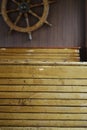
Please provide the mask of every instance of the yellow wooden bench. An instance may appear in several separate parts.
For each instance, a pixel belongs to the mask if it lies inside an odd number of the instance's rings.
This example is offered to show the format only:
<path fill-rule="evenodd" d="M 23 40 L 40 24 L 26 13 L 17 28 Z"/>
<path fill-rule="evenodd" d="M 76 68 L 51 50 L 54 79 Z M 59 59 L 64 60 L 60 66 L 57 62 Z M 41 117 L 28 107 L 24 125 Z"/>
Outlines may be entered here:
<path fill-rule="evenodd" d="M 10 59 L 10 57 L 8 61 L 4 61 L 1 57 L 0 64 L 0 130 L 66 130 L 73 130 L 77 129 L 79 130 L 83 130 L 87 129 L 87 63 L 73 62 L 57 62 L 51 61 L 45 62 L 39 61 L 38 63 L 38 60 L 34 62 L 26 61 L 26 60 L 22 62 L 20 60 L 16 62 L 16 58 L 14 59 Z M 4 53 L 3 54 L 9 53 L 11 58 L 11 49 L 10 52 L 8 51 Z M 0 50 L 1 55 L 3 58 L 2 52 L 2 50 Z M 14 58 L 15 56 L 15 52 L 17 51 L 14 51 Z"/>

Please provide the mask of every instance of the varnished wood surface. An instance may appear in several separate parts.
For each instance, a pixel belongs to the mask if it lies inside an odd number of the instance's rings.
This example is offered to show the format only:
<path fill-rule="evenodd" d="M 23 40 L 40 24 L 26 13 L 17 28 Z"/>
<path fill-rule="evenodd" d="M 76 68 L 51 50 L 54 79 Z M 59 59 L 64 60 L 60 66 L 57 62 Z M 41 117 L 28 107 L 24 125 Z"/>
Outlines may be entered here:
<path fill-rule="evenodd" d="M 43 62 L 39 60 L 39 62 L 33 58 L 32 62 L 26 61 L 17 63 L 17 60 L 16 62 L 18 56 L 25 57 L 29 55 L 32 51 L 31 57 L 39 55 L 44 55 L 46 58 L 45 51 L 47 54 L 49 60 L 49 56 L 53 54 L 53 58 L 61 53 L 61 54 L 66 56 L 68 50 L 68 55 L 71 54 L 75 56 L 79 55 L 79 53 L 78 49 L 65 50 L 61 49 L 59 51 L 54 49 L 52 54 L 52 49 L 47 51 L 48 50 L 43 50 L 43 51 L 36 49 L 38 50 L 33 51 L 29 50 L 25 51 L 25 49 L 20 51 L 13 49 L 13 51 L 10 49 L 0 49 L 0 54 L 1 52 L 0 59 L 1 57 L 0 64 L 0 129 L 3 130 L 17 130 L 44 130 L 42 129 L 51 130 L 64 130 L 65 128 L 68 130 L 74 130 L 74 128 L 77 130 L 83 130 L 87 129 L 87 63 L 85 62 L 60 62 L 56 60 L 55 62 L 54 62 L 51 57 L 51 61 Z M 2 61 L 7 60 L 6 63 Z M 10 62 L 8 61 L 13 61 L 14 62 Z M 11 57 L 15 57 L 15 59 L 13 58 Z M 2 59 L 5 58 L 6 56 L 6 59 Z M 43 58 L 42 56 L 41 59 Z"/>
<path fill-rule="evenodd" d="M 16 128 L 10 127 L 1 127 L 0 129 L 3 130 L 45 130 L 43 129 L 47 130 L 51 129 L 49 130 L 86 130 L 86 128 L 65 128 L 51 127 L 44 127 L 46 128 L 42 127 L 14 127 Z"/>
<path fill-rule="evenodd" d="M 76 62 L 80 61 L 80 53 L 79 49 L 81 48 L 77 47 L 79 48 L 67 48 L 51 49 L 42 49 L 38 48 L 40 49 L 35 48 L 37 49 L 30 48 L 32 49 L 26 48 L 24 49 L 20 48 L 22 49 L 7 48 L 9 49 L 5 48 L 0 48 L 0 63 L 8 63 L 8 64 L 12 62 L 14 62 L 14 64 L 18 62 L 18 63 L 22 63 L 27 61 L 28 64 L 28 60 L 30 64 L 31 63 L 36 62 L 34 63 L 40 62 L 41 64 L 41 60 L 43 62 L 49 62 L 51 61 L 56 62 L 60 61 L 59 62 L 75 61 Z"/>
<path fill-rule="evenodd" d="M 46 53 L 56 54 L 54 53 L 61 53 L 59 54 L 64 53 L 71 53 L 69 54 L 74 53 L 79 53 L 79 51 L 80 47 L 75 47 L 77 48 L 72 47 L 74 48 L 56 48 L 52 49 L 48 48 L 50 49 L 44 48 L 0 48 L 0 52 L 1 54 L 4 53 L 8 53 L 9 54 L 10 53 L 15 54 L 13 53 L 18 54 L 16 53 L 21 54 L 22 52 L 22 54 L 26 53 L 24 54 L 32 53 L 30 54 L 38 53 L 36 54 L 40 53 L 44 54 L 43 53 L 45 54 Z"/>

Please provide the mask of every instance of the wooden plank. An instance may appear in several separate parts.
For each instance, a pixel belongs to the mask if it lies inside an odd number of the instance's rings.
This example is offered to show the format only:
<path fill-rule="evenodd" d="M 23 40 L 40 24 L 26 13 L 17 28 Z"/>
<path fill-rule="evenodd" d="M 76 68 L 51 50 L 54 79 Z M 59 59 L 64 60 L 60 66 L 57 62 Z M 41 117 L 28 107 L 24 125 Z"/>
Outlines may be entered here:
<path fill-rule="evenodd" d="M 25 58 L 25 57 L 36 58 L 50 58 L 54 57 L 52 58 L 56 57 L 54 58 L 61 57 L 79 57 L 79 53 L 69 53 L 65 52 L 67 53 L 47 53 L 49 54 L 43 53 L 23 53 L 25 54 L 21 53 L 0 53 L 0 58 L 5 57 L 10 58 L 15 56 L 16 58 L 20 57 Z"/>
<path fill-rule="evenodd" d="M 46 128 L 42 127 L 0 127 L 0 130 L 45 130 L 43 129 L 48 130 L 87 130 L 87 128 L 65 128 L 51 127 L 44 127 Z"/>
<path fill-rule="evenodd" d="M 29 127 L 35 127 L 33 126 L 38 127 L 87 127 L 87 121 L 71 121 L 73 120 L 69 121 L 71 120 L 65 121 L 55 121 L 53 120 L 49 121 L 51 120 L 47 121 L 41 120 L 43 121 L 39 120 L 0 120 L 0 126 L 14 126 L 18 127 L 16 126 L 22 127 L 26 127 L 24 126 Z"/>
<path fill-rule="evenodd" d="M 86 122 L 87 118 L 87 114 L 48 114 L 38 113 L 40 114 L 34 113 L 0 113 L 0 120 L 74 120 L 75 121 L 79 120 L 84 121 L 85 120 Z"/>
<path fill-rule="evenodd" d="M 38 59 L 35 58 L 31 59 L 33 58 L 29 58 L 19 59 L 20 58 L 15 59 L 11 58 L 12 59 L 8 58 L 7 59 L 5 58 L 6 59 L 2 58 L 0 59 L 0 61 L 1 59 L 0 64 L 4 64 L 7 63 L 5 64 L 17 63 L 15 64 L 22 63 L 26 63 L 30 64 L 28 63 L 33 64 L 40 63 L 38 64 L 45 63 L 52 63 L 56 62 L 54 63 L 59 62 L 79 62 L 80 60 L 80 58 L 78 57 L 74 57 L 70 58 L 72 57 L 68 58 L 64 57 L 60 57 L 58 58 L 40 58 L 42 59 L 38 58 Z"/>
<path fill-rule="evenodd" d="M 71 86 L 73 85 L 69 86 L 63 86 L 65 85 L 61 86 L 56 86 L 52 85 L 54 86 L 49 85 L 51 86 L 45 85 L 46 86 L 41 85 L 43 86 L 39 85 L 0 85 L 0 92 L 4 92 L 5 91 L 10 92 L 14 91 L 12 92 L 57 92 L 55 93 L 60 92 L 72 92 L 83 93 L 81 92 L 86 93 L 87 91 L 87 86 Z"/>
<path fill-rule="evenodd" d="M 31 79 L 27 79 L 23 78 L 22 80 L 22 78 L 14 79 L 16 78 L 12 79 L 11 77 L 14 75 L 10 74 L 9 76 L 10 78 L 8 79 L 4 78 L 0 78 L 0 85 L 49 85 L 47 86 L 52 85 L 50 86 L 58 85 L 65 86 L 63 85 L 68 86 L 68 85 L 71 86 L 69 85 L 76 86 L 86 86 L 87 84 L 87 79 L 37 79 L 33 78 Z"/>
<path fill-rule="evenodd" d="M 5 58 L 1 57 L 3 58 L 0 58 L 1 62 L 0 60 L 0 64 L 3 63 L 3 64 L 6 63 L 8 64 L 13 63 L 17 63 L 15 64 L 20 63 L 35 63 L 35 64 L 39 62 L 40 63 L 49 62 L 47 63 L 52 62 L 50 63 L 55 62 L 79 62 L 80 61 L 80 57 L 60 57 L 54 58 L 56 57 L 48 58 L 31 58 L 25 57 L 27 58 L 22 58 L 16 57 L 18 58 L 11 58 L 13 57 L 9 58 L 3 57 Z M 11 62 L 11 60 L 12 60 L 12 61 Z"/>
<path fill-rule="evenodd" d="M 9 49 L 11 48 L 0 48 L 0 53 L 4 52 L 7 53 L 63 53 L 67 52 L 68 53 L 73 53 L 71 52 L 75 53 L 79 53 L 79 49 L 81 48 L 73 48 L 75 49 L 71 48 L 62 48 L 58 49 L 60 48 L 54 49 L 29 49 L 25 48 L 27 49 L 21 48 L 22 49 L 14 48 Z"/>
<path fill-rule="evenodd" d="M 28 105 L 33 106 L 51 106 L 49 107 L 58 106 L 65 106 L 70 107 L 68 106 L 77 107 L 86 107 L 87 105 L 87 100 L 75 100 L 69 99 L 71 100 L 66 99 L 68 100 L 62 99 L 64 100 L 56 99 L 48 99 L 50 100 L 46 99 L 0 99 L 0 105 L 3 105 L 1 106 L 5 105 L 8 106 L 6 105 L 11 106 L 24 106 L 22 105 L 26 106 L 30 106 Z"/>
<path fill-rule="evenodd" d="M 80 58 L 78 57 L 60 57 L 54 58 L 56 57 L 48 58 L 49 57 L 45 58 L 34 58 L 24 57 L 26 58 L 22 57 L 24 58 L 20 57 L 22 58 L 16 57 L 18 58 L 14 57 L 16 58 L 12 57 L 10 58 L 2 57 L 1 58 L 0 57 L 1 61 L 5 61 L 8 60 L 6 61 L 13 60 L 17 60 L 18 62 L 18 60 L 22 62 L 27 61 L 27 60 L 31 62 L 35 61 L 35 62 L 39 61 L 38 62 L 44 61 L 42 62 L 46 61 L 51 62 L 49 61 L 53 62 L 51 61 L 56 62 L 68 62 L 66 61 L 71 62 L 77 62 L 75 61 L 79 62 L 80 60 Z"/>
<path fill-rule="evenodd" d="M 10 113 L 8 112 L 15 113 L 39 113 L 37 114 L 42 113 L 56 113 L 56 114 L 60 113 L 65 114 L 63 113 L 68 114 L 66 113 L 70 114 L 68 113 L 72 114 L 70 113 L 83 114 L 87 114 L 87 107 L 80 107 L 82 106 L 78 107 L 68 107 L 54 106 L 55 107 L 46 106 L 42 107 L 44 106 L 0 106 L 0 113 L 7 113 L 5 112 Z"/>
<path fill-rule="evenodd" d="M 31 60 L 27 59 L 27 60 L 13 59 L 15 60 L 7 59 L 2 60 L 4 59 L 0 59 L 0 65 L 35 65 L 48 66 L 46 65 L 50 66 L 48 65 L 52 66 L 56 65 L 54 66 L 84 66 L 82 67 L 87 66 L 87 62 L 69 62 L 65 61 L 67 62 L 52 61 L 48 60 L 47 62 L 47 60 L 43 61 L 45 60 L 38 61 L 40 60 L 35 60 L 37 61 L 30 59 Z"/>
<path fill-rule="evenodd" d="M 44 92 L 46 93 L 43 93 L 39 92 L 41 93 L 35 92 L 0 92 L 0 98 L 25 98 L 23 99 L 27 98 L 34 99 L 32 98 L 41 99 L 47 99 L 45 98 L 50 99 L 87 99 L 87 93 L 51 93 L 47 92 L 49 93 Z"/>
<path fill-rule="evenodd" d="M 31 65 L 0 65 L 0 77 L 15 77 L 19 78 L 19 77 L 23 78 L 22 77 L 26 78 L 26 77 L 30 78 L 34 77 L 32 78 L 87 78 L 87 66 L 41 66 L 37 65 L 39 66 Z M 77 75 L 78 74 L 80 75 Z"/>
<path fill-rule="evenodd" d="M 73 62 L 71 61 L 76 62 L 76 61 L 79 62 L 80 60 L 80 58 L 78 57 L 60 57 L 54 58 L 56 57 L 50 58 L 27 58 L 29 57 L 25 58 L 27 57 L 24 58 L 20 57 L 22 58 L 17 57 L 19 58 L 14 57 L 10 57 L 12 58 L 9 58 L 10 60 L 15 60 L 15 59 L 23 62 L 24 61 L 29 60 L 27 61 L 31 60 L 29 61 L 35 61 L 37 64 L 37 61 L 41 62 L 42 61 L 46 61 L 51 62 L 49 61 L 53 62 L 51 61 L 56 62 L 68 62 L 66 61 L 71 62 Z M 1 61 L 6 60 L 7 60 L 9 59 L 5 57 L 2 57 L 1 59 L 0 57 Z"/>
<path fill-rule="evenodd" d="M 62 61 L 63 64 L 68 62 L 68 64 L 71 60 L 72 61 L 76 63 L 77 62 L 81 63 L 78 61 L 81 59 L 77 58 L 79 59 L 74 58 L 73 61 L 71 57 L 71 59 L 68 59 L 68 61 L 65 59 L 11 59 L 7 58 L 9 59 L 0 59 L 0 64 L 17 64 L 15 65 L 20 64 L 30 64 L 28 65 L 33 64 L 60 64 Z M 73 65 L 74 65 L 74 64 L 73 63 Z"/>
<path fill-rule="evenodd" d="M 5 54 L 1 54 L 0 57 L 0 59 L 9 59 L 7 58 L 12 59 L 18 59 L 16 58 L 22 59 L 27 58 L 25 59 L 29 58 L 33 59 L 31 58 L 36 59 L 34 58 L 39 59 L 43 58 L 41 59 L 49 58 L 47 59 L 51 58 L 50 59 L 54 58 L 58 59 L 56 58 L 76 58 L 74 57 L 79 58 L 79 54 L 52 54 L 54 55 L 50 54 L 27 54 L 29 55 L 18 54 L 14 55 L 16 54 L 9 54 L 11 55 Z"/>

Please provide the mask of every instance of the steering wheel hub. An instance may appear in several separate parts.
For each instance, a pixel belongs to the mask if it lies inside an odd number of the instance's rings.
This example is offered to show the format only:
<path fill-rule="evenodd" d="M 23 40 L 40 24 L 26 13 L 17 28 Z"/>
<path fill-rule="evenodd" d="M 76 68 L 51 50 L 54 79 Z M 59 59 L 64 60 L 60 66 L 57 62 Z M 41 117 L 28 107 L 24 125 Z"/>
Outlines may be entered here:
<path fill-rule="evenodd" d="M 19 10 L 21 13 L 25 13 L 29 12 L 30 6 L 29 8 L 29 4 L 25 2 L 22 2 L 19 6 Z"/>

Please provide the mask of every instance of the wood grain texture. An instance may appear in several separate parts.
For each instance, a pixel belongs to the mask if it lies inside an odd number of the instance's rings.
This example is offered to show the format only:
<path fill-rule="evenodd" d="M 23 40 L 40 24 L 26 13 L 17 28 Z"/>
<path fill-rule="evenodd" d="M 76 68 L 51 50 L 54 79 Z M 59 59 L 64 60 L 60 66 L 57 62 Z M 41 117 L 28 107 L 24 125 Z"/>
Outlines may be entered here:
<path fill-rule="evenodd" d="M 0 130 L 45 130 L 43 129 L 47 130 L 51 129 L 49 130 L 86 130 L 86 128 L 65 128 L 51 127 L 44 127 L 46 128 L 42 127 L 14 127 L 16 128 L 12 127 L 0 127 Z"/>
<path fill-rule="evenodd" d="M 49 107 L 61 106 L 66 107 L 64 106 L 71 107 L 80 107 L 78 106 L 82 107 L 86 107 L 87 105 L 87 100 L 82 99 L 84 100 L 76 99 L 69 99 L 71 100 L 67 99 L 61 99 L 63 100 L 59 99 L 22 99 L 24 98 L 18 99 L 10 99 L 12 98 L 8 99 L 4 98 L 6 99 L 0 99 L 0 105 L 3 106 L 23 106 L 23 105 L 27 106 L 31 105 L 29 106 L 51 106 Z"/>
<path fill-rule="evenodd" d="M 51 79 L 45 79 L 47 78 L 43 79 L 34 79 L 36 78 L 32 79 L 34 78 L 30 79 L 23 79 L 19 78 L 21 79 L 18 78 L 18 80 L 15 78 L 9 78 L 8 80 L 6 77 L 2 78 L 4 77 L 0 78 L 0 85 L 13 85 L 11 84 L 16 85 L 62 85 L 60 86 L 65 85 L 66 87 L 66 85 L 70 86 L 70 85 L 74 86 L 72 85 L 76 86 L 80 85 L 78 86 L 82 85 L 80 86 L 86 86 L 87 84 L 87 80 L 85 79 L 81 79 L 81 77 L 78 81 L 78 79 L 70 79 L 72 80 L 64 79 L 53 79 L 53 81 L 51 77 Z M 9 76 L 11 77 L 11 75 Z"/>
<path fill-rule="evenodd" d="M 64 80 L 62 79 L 66 79 L 67 80 L 68 78 L 72 80 L 72 79 L 76 79 L 77 77 L 77 80 L 82 78 L 86 79 L 84 78 L 87 78 L 87 74 L 86 76 L 87 70 L 87 66 L 83 67 L 83 66 L 57 66 L 58 65 L 54 66 L 56 65 L 52 66 L 48 66 L 50 65 L 45 66 L 41 65 L 43 66 L 38 65 L 36 68 L 36 65 L 20 65 L 22 66 L 18 65 L 16 66 L 14 65 L 0 65 L 0 77 L 7 78 L 18 78 L 27 79 L 28 81 L 29 77 L 31 79 L 35 78 L 33 79 L 37 78 L 36 79 L 38 78 L 38 80 L 43 82 L 43 79 L 50 79 L 54 78 L 54 80 L 57 79 L 61 80 L 60 81 L 60 82 Z M 75 75 L 75 73 L 79 73 L 79 75 Z M 35 81 L 33 80 L 32 80 L 33 82 Z"/>
<path fill-rule="evenodd" d="M 73 61 L 77 62 L 80 61 L 80 51 L 79 49 L 81 48 L 67 48 L 51 49 L 32 49 L 34 48 L 30 49 L 29 48 L 21 49 L 14 49 L 0 48 L 0 54 L 1 52 L 0 59 L 0 63 L 5 63 L 7 62 L 5 61 L 10 61 L 6 63 L 8 63 L 13 62 L 15 63 L 16 60 L 16 64 L 18 62 L 22 62 L 22 63 L 26 61 L 29 61 L 29 64 L 31 61 L 31 63 L 39 61 L 38 62 L 44 61 L 47 62 L 51 61 L 56 62 L 60 61 L 58 62 L 66 62 Z"/>
<path fill-rule="evenodd" d="M 58 127 L 62 127 L 64 125 L 66 127 L 73 127 L 74 124 L 74 127 L 87 127 L 87 121 L 74 121 L 70 120 L 72 121 L 69 120 L 67 124 L 67 121 L 63 120 L 64 121 L 52 121 L 48 120 L 50 121 L 46 121 L 42 120 L 44 121 L 38 120 L 29 120 L 31 121 L 27 120 L 0 120 L 0 126 L 4 126 L 2 125 L 7 126 L 8 123 L 8 126 L 15 126 L 22 127 L 20 126 L 24 127 L 28 126 L 26 127 L 32 126 L 30 127 L 34 126 L 32 127 L 38 127 L 36 126 L 40 127 L 44 126 L 42 127 L 50 127 L 48 126 L 52 127 L 56 127 L 54 126 Z"/>
<path fill-rule="evenodd" d="M 20 56 L 24 58 L 24 56 L 27 57 L 31 52 L 27 50 L 24 49 L 20 51 L 13 49 L 13 54 L 11 57 L 12 50 L 3 48 L 4 49 L 0 49 L 0 54 L 1 52 L 0 59 L 0 113 L 0 129 L 3 130 L 7 129 L 8 130 L 12 129 L 13 130 L 18 128 L 18 130 L 23 129 L 27 130 L 30 129 L 35 130 L 36 128 L 41 130 L 46 128 L 46 129 L 50 130 L 50 128 L 54 130 L 58 129 L 61 130 L 61 126 L 63 128 L 67 128 L 73 130 L 73 128 L 79 128 L 82 130 L 81 128 L 87 128 L 87 64 L 85 61 L 84 63 L 78 62 L 63 62 L 55 61 L 57 62 L 51 61 L 45 62 L 45 63 L 41 61 L 41 62 L 36 60 L 33 62 L 26 61 L 22 63 L 21 62 L 17 63 L 17 57 Z M 36 49 L 38 50 L 32 51 L 31 57 L 35 56 L 36 57 L 41 55 L 46 56 L 45 51 L 48 55 L 48 60 L 50 55 L 55 58 L 55 56 L 61 53 L 65 55 L 66 56 L 67 55 L 67 51 L 61 49 L 58 51 L 54 49 L 49 50 L 44 50 L 43 49 L 42 54 L 40 49 Z M 78 53 L 78 49 L 73 48 L 75 49 L 68 50 L 68 55 L 69 54 L 80 54 Z M 13 56 L 15 59 L 16 63 L 9 62 L 9 59 L 11 62 Z M 3 56 L 7 59 L 7 62 L 1 62 L 4 61 Z M 43 57 L 40 58 L 43 59 Z"/>
<path fill-rule="evenodd" d="M 52 49 L 48 48 L 50 49 L 44 48 L 0 48 L 0 52 L 2 56 L 3 53 L 6 54 L 4 53 L 9 54 L 27 54 L 25 55 L 32 54 L 45 54 L 43 55 L 48 54 L 73 54 L 71 53 L 76 54 L 80 53 L 79 52 L 80 47 L 74 47 L 72 48 L 53 48 L 55 49 L 51 48 Z"/>
<path fill-rule="evenodd" d="M 86 93 L 87 91 L 87 86 L 86 85 L 82 86 L 76 85 L 78 86 L 71 86 L 73 85 L 69 86 L 62 85 L 62 88 L 61 85 L 52 85 L 52 86 L 48 84 L 49 85 L 42 86 L 44 85 L 19 85 L 21 86 L 17 85 L 9 85 L 11 86 L 7 85 L 0 85 L 0 92 L 8 91 L 9 92 L 41 92 L 39 93 L 43 92 L 42 93 L 46 92 L 50 93 L 48 92 L 56 92 L 54 93 L 59 92 L 81 92 Z"/>
<path fill-rule="evenodd" d="M 69 106 L 64 106 L 66 107 L 60 106 L 53 106 L 55 107 L 47 106 L 23 106 L 25 105 L 19 106 L 10 106 L 6 105 L 8 106 L 0 106 L 0 113 L 39 113 L 37 114 L 41 113 L 48 114 L 46 113 L 51 113 L 55 114 L 60 113 L 64 114 L 65 112 L 68 116 L 68 114 L 84 114 L 84 116 L 87 112 L 87 107 L 86 106 L 82 107 L 80 106 L 78 107 L 72 106 L 73 107 Z M 67 123 L 68 125 L 68 122 Z M 73 126 L 74 128 L 74 125 Z"/>

